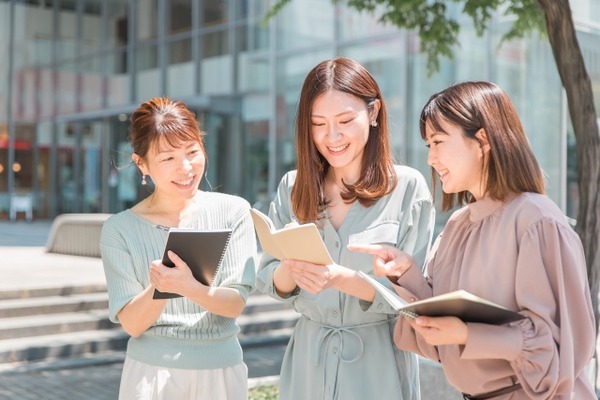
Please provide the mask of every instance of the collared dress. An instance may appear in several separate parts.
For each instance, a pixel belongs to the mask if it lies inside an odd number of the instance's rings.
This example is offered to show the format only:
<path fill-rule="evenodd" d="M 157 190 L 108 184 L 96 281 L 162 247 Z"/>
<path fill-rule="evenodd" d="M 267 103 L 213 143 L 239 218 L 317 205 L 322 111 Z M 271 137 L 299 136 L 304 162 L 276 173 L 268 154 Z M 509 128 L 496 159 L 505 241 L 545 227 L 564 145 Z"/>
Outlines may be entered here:
<path fill-rule="evenodd" d="M 331 288 L 314 295 L 298 288 L 289 297 L 281 298 L 273 286 L 273 272 L 280 262 L 263 253 L 257 277 L 257 289 L 279 300 L 291 303 L 300 316 L 284 356 L 280 377 L 280 396 L 281 400 L 332 399 L 356 400 L 375 399 L 414 400 L 420 398 L 418 367 L 418 360 L 414 354 L 397 349 L 393 342 L 393 331 L 396 319 L 395 311 L 378 295 L 369 303 Z M 393 192 L 385 196 L 369 207 L 364 207 L 357 202 L 353 204 L 341 226 L 336 230 L 326 218 L 317 223 L 327 248 L 336 264 L 373 275 L 372 256 L 347 250 L 347 244 L 390 244 L 413 254 L 421 266 L 431 243 L 435 214 L 430 193 L 423 177 L 417 170 L 404 166 L 395 166 L 398 182 Z M 295 181 L 296 171 L 290 171 L 282 178 L 275 198 L 271 204 L 269 214 L 277 229 L 297 219 L 291 209 L 290 194 Z M 380 280 L 390 286 L 385 278 Z"/>
<path fill-rule="evenodd" d="M 477 396 L 519 383 L 522 389 L 493 399 L 497 400 L 536 399 L 560 399 L 596 400 L 588 374 L 590 361 L 595 349 L 595 324 L 582 245 L 577 234 L 568 224 L 560 209 L 546 196 L 530 193 L 510 196 L 505 202 L 484 198 L 455 212 L 434 244 L 426 265 L 426 280 L 420 272 L 410 270 L 398 280 L 397 292 L 406 299 L 421 299 L 459 289 L 464 289 L 524 315 L 525 319 L 505 325 L 468 323 L 468 336 L 466 345 L 431 346 L 426 344 L 403 319 L 399 319 L 394 338 L 399 347 L 441 362 L 449 383 L 462 392 Z"/>

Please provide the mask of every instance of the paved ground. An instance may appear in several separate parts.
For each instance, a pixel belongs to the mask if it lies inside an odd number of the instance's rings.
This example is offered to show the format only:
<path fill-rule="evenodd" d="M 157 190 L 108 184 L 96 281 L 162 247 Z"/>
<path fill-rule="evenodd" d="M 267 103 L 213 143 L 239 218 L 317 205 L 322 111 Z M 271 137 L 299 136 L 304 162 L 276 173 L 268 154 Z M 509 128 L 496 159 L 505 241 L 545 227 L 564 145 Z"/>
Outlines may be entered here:
<path fill-rule="evenodd" d="M 122 354 L 94 356 L 61 362 L 53 362 L 25 365 L 0 372 L 0 400 L 117 400 L 123 358 Z M 249 385 L 253 387 L 262 384 L 276 384 L 278 371 L 285 347 L 284 345 L 246 350 L 244 356 L 250 372 L 250 378 Z"/>

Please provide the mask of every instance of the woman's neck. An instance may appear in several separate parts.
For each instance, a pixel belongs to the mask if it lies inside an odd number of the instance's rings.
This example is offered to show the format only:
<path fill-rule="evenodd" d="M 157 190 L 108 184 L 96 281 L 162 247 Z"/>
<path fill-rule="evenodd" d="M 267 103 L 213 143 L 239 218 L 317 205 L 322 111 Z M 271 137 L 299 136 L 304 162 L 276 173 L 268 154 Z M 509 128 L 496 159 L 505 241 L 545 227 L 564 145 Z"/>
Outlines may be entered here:
<path fill-rule="evenodd" d="M 326 178 L 337 185 L 337 186 L 344 189 L 344 185 L 353 185 L 359 180 L 360 176 L 360 170 L 354 171 L 347 169 L 335 168 L 331 168 L 328 172 Z"/>
<path fill-rule="evenodd" d="M 169 227 L 178 227 L 184 219 L 189 209 L 197 203 L 197 195 L 189 199 L 175 200 L 169 197 L 161 196 L 160 193 L 155 192 L 136 205 L 132 210 L 151 222 Z"/>

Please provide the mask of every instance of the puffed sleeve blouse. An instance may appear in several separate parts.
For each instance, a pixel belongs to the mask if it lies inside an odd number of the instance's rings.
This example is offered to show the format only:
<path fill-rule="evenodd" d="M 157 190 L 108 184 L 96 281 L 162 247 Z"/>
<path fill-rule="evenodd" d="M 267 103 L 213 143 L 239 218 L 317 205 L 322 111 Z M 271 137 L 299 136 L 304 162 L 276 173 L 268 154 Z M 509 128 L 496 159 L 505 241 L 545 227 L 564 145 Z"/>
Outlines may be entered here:
<path fill-rule="evenodd" d="M 397 292 L 408 301 L 463 289 L 523 314 L 527 318 L 502 326 L 468 322 L 468 337 L 466 345 L 428 346 L 401 317 L 395 329 L 395 342 L 399 347 L 441 362 L 449 382 L 460 391 L 474 395 L 490 392 L 519 382 L 524 388 L 496 399 L 596 399 L 588 374 L 588 367 L 595 348 L 595 324 L 588 283 L 583 249 L 579 238 L 557 206 L 546 196 L 530 193 L 510 196 L 505 202 L 484 198 L 454 213 L 428 256 L 425 280 L 419 270 L 411 269 L 398 280 Z"/>

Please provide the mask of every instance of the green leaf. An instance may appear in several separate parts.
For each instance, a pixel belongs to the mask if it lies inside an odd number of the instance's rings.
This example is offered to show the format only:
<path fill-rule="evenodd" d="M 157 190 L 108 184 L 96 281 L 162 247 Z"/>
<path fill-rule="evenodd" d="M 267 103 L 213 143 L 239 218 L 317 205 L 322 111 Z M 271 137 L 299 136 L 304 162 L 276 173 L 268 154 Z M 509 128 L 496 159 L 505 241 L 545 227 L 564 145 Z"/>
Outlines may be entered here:
<path fill-rule="evenodd" d="M 380 22 L 418 33 L 420 40 L 420 51 L 427 56 L 427 70 L 430 75 L 439 70 L 440 62 L 440 57 L 453 58 L 455 47 L 459 45 L 458 40 L 460 29 L 459 23 L 449 15 L 447 8 L 448 3 L 464 4 L 462 12 L 472 18 L 477 36 L 482 36 L 488 27 L 490 20 L 498 10 L 503 11 L 503 15 L 516 17 L 515 21 L 508 32 L 502 37 L 501 42 L 522 37 L 531 32 L 545 33 L 545 22 L 543 14 L 536 0 L 380 0 L 330 0 L 335 4 L 342 4 L 359 12 L 366 12 L 372 14 L 376 12 L 380 14 Z M 278 0 L 275 5 L 271 7 L 263 20 L 264 25 L 292 0 Z"/>
<path fill-rule="evenodd" d="M 266 15 L 264 17 L 261 22 L 261 25 L 263 28 L 267 26 L 270 20 L 282 10 L 287 4 L 291 2 L 291 0 L 277 0 L 277 2 L 268 10 Z"/>

